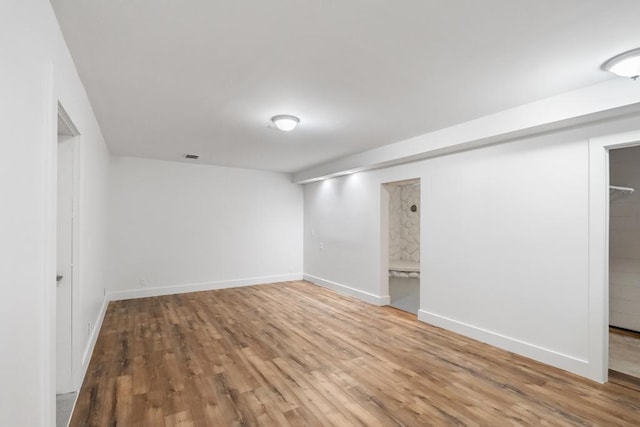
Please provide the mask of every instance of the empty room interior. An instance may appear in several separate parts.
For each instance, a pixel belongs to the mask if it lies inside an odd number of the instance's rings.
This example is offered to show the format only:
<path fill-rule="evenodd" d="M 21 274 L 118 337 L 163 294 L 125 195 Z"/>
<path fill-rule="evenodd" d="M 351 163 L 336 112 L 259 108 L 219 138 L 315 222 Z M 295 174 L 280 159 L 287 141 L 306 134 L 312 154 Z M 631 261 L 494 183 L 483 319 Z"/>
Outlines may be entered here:
<path fill-rule="evenodd" d="M 640 2 L 633 0 L 473 0 L 171 1 L 8 0 L 0 2 L 0 100 L 4 154 L 0 156 L 1 352 L 0 426 L 208 426 L 640 425 L 640 31 Z"/>

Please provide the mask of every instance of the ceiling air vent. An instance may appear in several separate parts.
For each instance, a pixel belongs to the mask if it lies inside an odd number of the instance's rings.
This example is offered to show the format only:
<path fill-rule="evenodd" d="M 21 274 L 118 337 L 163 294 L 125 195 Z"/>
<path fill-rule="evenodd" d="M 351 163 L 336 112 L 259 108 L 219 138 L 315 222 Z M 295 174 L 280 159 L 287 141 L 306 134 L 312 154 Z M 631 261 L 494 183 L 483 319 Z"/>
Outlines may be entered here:
<path fill-rule="evenodd" d="M 190 159 L 195 160 L 199 159 L 200 156 L 199 155 L 191 154 L 185 154 L 184 157 L 186 159 Z"/>

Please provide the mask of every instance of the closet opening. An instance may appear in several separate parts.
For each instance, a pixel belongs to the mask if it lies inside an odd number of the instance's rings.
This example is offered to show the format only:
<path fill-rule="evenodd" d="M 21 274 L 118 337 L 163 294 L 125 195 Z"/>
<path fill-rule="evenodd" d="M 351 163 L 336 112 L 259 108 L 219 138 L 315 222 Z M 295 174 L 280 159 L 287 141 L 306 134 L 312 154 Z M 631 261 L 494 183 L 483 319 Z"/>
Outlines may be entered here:
<path fill-rule="evenodd" d="M 640 145 L 622 148 L 609 150 L 609 331 L 609 376 L 611 381 L 620 382 L 635 383 L 635 388 L 640 387 Z"/>
<path fill-rule="evenodd" d="M 383 239 L 383 267 L 383 287 L 388 286 L 388 293 L 391 306 L 417 315 L 420 301 L 420 178 L 382 184 L 383 202 L 383 225 L 382 229 Z"/>

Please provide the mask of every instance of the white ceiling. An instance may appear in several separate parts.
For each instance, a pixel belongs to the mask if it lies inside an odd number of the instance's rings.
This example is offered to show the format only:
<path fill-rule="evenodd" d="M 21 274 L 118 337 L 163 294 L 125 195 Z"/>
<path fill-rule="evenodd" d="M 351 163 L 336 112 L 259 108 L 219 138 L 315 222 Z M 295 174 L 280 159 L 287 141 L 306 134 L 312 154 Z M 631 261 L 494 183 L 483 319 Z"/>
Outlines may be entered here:
<path fill-rule="evenodd" d="M 336 158 L 380 146 L 611 78 L 598 67 L 611 56 L 640 46 L 640 0 L 268 0 L 83 0 L 51 0 L 109 147 L 116 154 L 180 161 L 184 153 L 200 154 L 203 163 L 287 172 L 295 172 Z M 292 113 L 302 119 L 298 129 L 289 134 L 267 128 L 271 115 Z"/>

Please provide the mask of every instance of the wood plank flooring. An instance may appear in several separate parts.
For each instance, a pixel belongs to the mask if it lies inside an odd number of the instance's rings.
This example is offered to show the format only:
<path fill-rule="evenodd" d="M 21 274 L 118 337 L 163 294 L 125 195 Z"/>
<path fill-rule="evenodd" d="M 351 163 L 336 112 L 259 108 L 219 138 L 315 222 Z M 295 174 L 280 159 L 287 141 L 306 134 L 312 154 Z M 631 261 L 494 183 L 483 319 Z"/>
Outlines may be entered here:
<path fill-rule="evenodd" d="M 110 303 L 70 426 L 334 426 L 521 425 L 575 425 L 640 426 L 640 392 L 615 384 L 601 385 L 418 321 L 414 316 L 389 307 L 376 307 L 302 281 L 114 302 Z"/>

